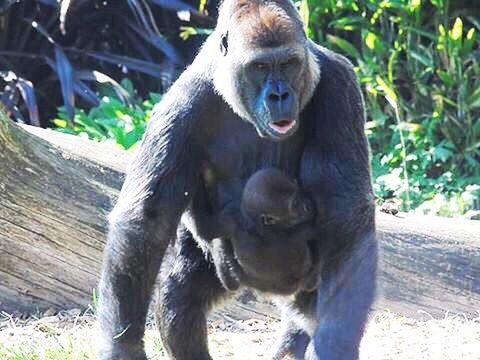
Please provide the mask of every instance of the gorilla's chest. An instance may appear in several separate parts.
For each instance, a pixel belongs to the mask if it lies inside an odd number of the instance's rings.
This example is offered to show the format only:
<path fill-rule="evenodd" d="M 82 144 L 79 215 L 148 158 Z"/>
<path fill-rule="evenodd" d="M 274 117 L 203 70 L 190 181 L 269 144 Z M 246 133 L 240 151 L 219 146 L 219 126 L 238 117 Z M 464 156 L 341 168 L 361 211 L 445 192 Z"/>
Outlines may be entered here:
<path fill-rule="evenodd" d="M 242 190 L 243 186 L 250 176 L 258 170 L 263 168 L 274 167 L 280 169 L 293 178 L 297 178 L 300 161 L 304 147 L 304 132 L 302 127 L 288 139 L 281 142 L 276 142 L 260 138 L 252 125 L 237 118 L 227 123 L 215 136 L 211 138 L 207 146 L 207 160 L 204 165 L 203 174 L 205 183 L 210 192 L 222 192 L 225 198 L 237 197 Z"/>

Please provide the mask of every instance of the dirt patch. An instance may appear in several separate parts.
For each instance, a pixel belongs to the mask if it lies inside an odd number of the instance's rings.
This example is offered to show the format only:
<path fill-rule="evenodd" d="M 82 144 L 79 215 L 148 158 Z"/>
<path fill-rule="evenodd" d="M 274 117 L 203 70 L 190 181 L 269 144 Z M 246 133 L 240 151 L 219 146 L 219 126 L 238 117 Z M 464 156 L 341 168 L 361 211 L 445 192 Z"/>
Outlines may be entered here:
<path fill-rule="evenodd" d="M 406 359 L 419 360 L 480 360 L 480 318 L 468 319 L 462 316 L 446 316 L 442 319 L 434 319 L 427 316 L 425 320 L 415 320 L 398 316 L 388 312 L 376 314 L 370 321 L 361 347 L 361 360 L 402 360 Z M 75 309 L 40 317 L 21 318 L 3 314 L 0 321 L 0 359 L 13 360 L 51 360 L 94 359 L 96 333 L 94 317 L 90 314 Z M 279 324 L 278 320 L 258 319 L 236 320 L 226 315 L 220 315 L 209 321 L 210 345 L 212 354 L 215 359 L 267 359 L 273 349 Z M 151 359 L 166 359 L 160 340 L 153 324 L 149 324 L 146 336 L 146 348 Z"/>

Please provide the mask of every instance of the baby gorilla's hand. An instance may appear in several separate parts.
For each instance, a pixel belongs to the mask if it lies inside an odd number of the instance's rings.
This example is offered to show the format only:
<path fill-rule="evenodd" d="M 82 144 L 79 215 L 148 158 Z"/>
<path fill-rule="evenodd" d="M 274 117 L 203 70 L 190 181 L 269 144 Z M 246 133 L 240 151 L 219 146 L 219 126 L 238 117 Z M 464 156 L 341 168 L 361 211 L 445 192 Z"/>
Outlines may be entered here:
<path fill-rule="evenodd" d="M 238 290 L 241 284 L 241 280 L 242 270 L 235 258 L 232 246 L 230 240 L 220 238 L 212 239 L 212 256 L 215 266 L 217 275 L 222 284 L 227 290 L 232 291 Z"/>

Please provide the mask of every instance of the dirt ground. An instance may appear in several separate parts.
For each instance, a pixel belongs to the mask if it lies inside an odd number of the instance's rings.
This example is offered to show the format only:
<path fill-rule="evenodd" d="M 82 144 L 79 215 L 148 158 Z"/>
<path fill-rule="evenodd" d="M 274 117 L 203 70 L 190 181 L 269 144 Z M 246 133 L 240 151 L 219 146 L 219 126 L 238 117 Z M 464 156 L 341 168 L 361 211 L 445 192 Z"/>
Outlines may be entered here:
<path fill-rule="evenodd" d="M 468 319 L 462 316 L 451 316 L 447 314 L 443 319 L 428 318 L 424 320 L 416 320 L 398 316 L 388 312 L 375 314 L 369 324 L 361 346 L 361 360 L 402 360 L 407 359 L 424 360 L 480 360 L 480 318 Z M 96 333 L 94 317 L 88 313 L 82 313 L 77 309 L 54 314 L 45 313 L 40 317 L 32 317 L 25 319 L 4 313 L 0 316 L 0 359 L 11 360 L 67 360 L 94 359 Z M 267 359 L 275 343 L 275 334 L 279 327 L 279 320 L 236 320 L 223 314 L 209 322 L 210 344 L 212 354 L 215 359 Z M 153 324 L 149 324 L 146 336 L 146 348 L 151 359 L 166 359 L 161 343 Z"/>

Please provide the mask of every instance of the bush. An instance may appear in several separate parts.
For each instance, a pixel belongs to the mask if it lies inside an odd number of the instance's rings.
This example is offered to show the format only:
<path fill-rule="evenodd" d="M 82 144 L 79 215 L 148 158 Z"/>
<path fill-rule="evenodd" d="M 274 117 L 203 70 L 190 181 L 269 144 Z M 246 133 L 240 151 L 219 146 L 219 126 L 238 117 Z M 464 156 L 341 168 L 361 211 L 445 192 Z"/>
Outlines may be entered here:
<path fill-rule="evenodd" d="M 415 209 L 424 202 L 435 199 L 444 205 L 441 212 L 437 206 L 423 206 L 421 211 L 446 214 L 462 213 L 473 207 L 480 194 L 476 185 L 480 180 L 480 45 L 477 34 L 480 29 L 479 7 L 468 2 L 439 0 L 422 1 L 418 0 L 365 0 L 361 1 L 345 0 L 332 1 L 320 0 L 302 0 L 299 6 L 307 26 L 308 35 L 351 59 L 365 91 L 368 118 L 367 131 L 372 148 L 372 164 L 376 194 L 382 198 L 398 198 L 403 210 Z M 471 194 L 463 207 L 449 207 L 450 199 L 459 199 L 466 193 Z"/>
<path fill-rule="evenodd" d="M 367 132 L 372 148 L 372 165 L 375 192 L 380 199 L 398 199 L 402 210 L 416 209 L 421 212 L 445 215 L 462 214 L 479 207 L 480 189 L 480 52 L 480 7 L 473 2 L 440 0 L 299 0 L 298 5 L 305 21 L 307 34 L 316 41 L 344 54 L 352 60 L 364 90 L 368 119 Z M 140 138 L 150 113 L 153 96 L 145 103 L 137 98 L 132 104 L 124 104 L 111 94 L 88 113 L 75 109 L 75 117 L 70 124 L 64 109 L 55 122 L 63 131 L 83 134 L 93 139 L 115 141 L 125 148 L 131 148 L 135 140 Z M 179 34 L 185 39 L 193 34 L 206 34 L 209 30 L 189 27 Z M 136 81 L 134 86 L 144 86 L 144 82 Z M 157 89 L 146 86 L 151 92 Z M 147 93 L 142 88 L 140 95 Z"/>
<path fill-rule="evenodd" d="M 134 99 L 132 103 L 127 105 L 122 102 L 110 89 L 104 89 L 99 105 L 91 109 L 87 112 L 82 109 L 75 109 L 75 114 L 72 122 L 69 121 L 69 117 L 64 107 L 59 108 L 58 117 L 53 120 L 56 130 L 66 133 L 83 136 L 95 141 L 104 142 L 109 142 L 119 146 L 126 150 L 130 149 L 141 140 L 146 128 L 146 124 L 150 118 L 153 106 L 160 101 L 161 95 L 155 93 L 151 93 L 148 99 L 143 101 L 135 95 L 132 84 L 129 80 L 123 80 L 122 84 L 124 88 L 129 90 L 129 96 Z"/>

